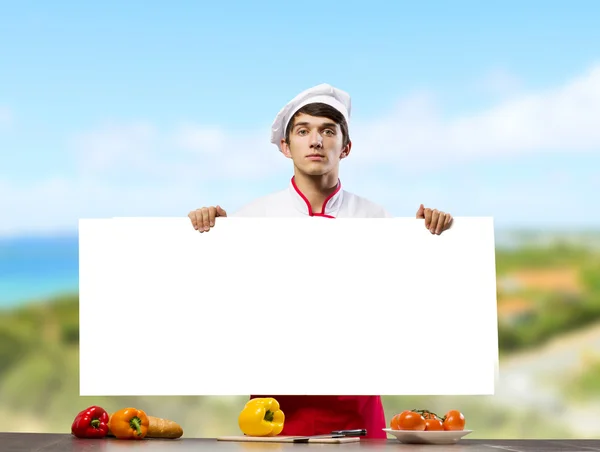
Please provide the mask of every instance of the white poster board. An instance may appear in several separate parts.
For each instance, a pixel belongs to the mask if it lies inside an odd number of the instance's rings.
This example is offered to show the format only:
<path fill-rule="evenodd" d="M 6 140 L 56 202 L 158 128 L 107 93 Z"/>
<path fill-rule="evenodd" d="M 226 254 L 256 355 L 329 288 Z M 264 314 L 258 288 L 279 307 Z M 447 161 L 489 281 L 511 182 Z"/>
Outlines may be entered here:
<path fill-rule="evenodd" d="M 439 236 L 429 233 L 421 220 L 405 218 L 373 219 L 218 218 L 216 226 L 206 234 L 194 230 L 188 218 L 141 218 L 89 219 L 80 221 L 80 395 L 236 395 L 265 394 L 360 395 L 493 395 L 498 363 L 496 284 L 493 219 L 489 218 L 455 218 L 453 227 Z"/>

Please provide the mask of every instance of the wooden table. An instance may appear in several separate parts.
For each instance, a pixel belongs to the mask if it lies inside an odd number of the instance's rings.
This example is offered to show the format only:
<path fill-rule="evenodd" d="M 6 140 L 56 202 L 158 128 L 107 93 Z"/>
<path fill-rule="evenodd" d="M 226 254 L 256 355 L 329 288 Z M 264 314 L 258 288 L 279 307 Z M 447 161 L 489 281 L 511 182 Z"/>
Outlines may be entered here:
<path fill-rule="evenodd" d="M 343 450 L 380 451 L 459 452 L 600 452 L 600 440 L 474 440 L 464 439 L 453 445 L 408 445 L 400 443 L 396 439 L 380 440 L 362 440 L 356 443 L 326 445 L 322 444 L 256 443 L 226 442 L 208 438 L 197 439 L 193 438 L 184 438 L 177 440 L 162 440 L 152 439 L 140 441 L 130 441 L 110 439 L 90 440 L 77 439 L 68 434 L 14 433 L 0 433 L 0 452 L 80 452 L 145 451 L 166 451 L 222 452 L 282 451 L 307 448 L 317 448 L 322 451 L 338 451 L 341 447 Z"/>

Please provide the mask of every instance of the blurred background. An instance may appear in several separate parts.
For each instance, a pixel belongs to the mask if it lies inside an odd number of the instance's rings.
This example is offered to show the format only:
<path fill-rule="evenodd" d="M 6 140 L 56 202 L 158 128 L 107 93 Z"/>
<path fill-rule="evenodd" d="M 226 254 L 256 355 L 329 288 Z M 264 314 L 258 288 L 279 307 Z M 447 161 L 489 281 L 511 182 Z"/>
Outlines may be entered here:
<path fill-rule="evenodd" d="M 600 8 L 595 2 L 503 2 L 501 6 L 469 2 L 422 6 L 374 1 L 367 8 L 357 2 L 284 4 L 280 2 L 202 4 L 198 2 L 104 2 L 90 5 L 67 1 L 3 3 L 0 32 L 0 431 L 67 432 L 77 411 L 96 403 L 111 411 L 129 405 L 181 423 L 187 437 L 238 433 L 237 416 L 247 397 L 79 397 L 77 218 L 124 216 L 184 216 L 192 209 L 217 203 L 232 212 L 254 198 L 286 186 L 291 175 L 290 163 L 269 143 L 270 123 L 281 107 L 298 92 L 325 81 L 353 95 L 352 154 L 342 165 L 341 180 L 346 189 L 383 204 L 395 216 L 413 217 L 420 203 L 462 216 L 494 216 L 496 227 L 500 378 L 494 397 L 384 397 L 387 418 L 403 409 L 462 410 L 474 438 L 595 438 L 600 434 L 600 211 L 597 200 L 600 186 L 600 35 L 596 22 Z"/>

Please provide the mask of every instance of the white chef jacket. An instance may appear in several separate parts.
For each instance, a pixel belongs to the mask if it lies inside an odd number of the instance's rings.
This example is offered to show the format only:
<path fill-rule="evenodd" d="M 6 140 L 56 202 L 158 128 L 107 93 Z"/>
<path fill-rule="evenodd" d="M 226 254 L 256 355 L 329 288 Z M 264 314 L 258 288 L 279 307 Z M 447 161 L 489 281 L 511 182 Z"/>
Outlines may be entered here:
<path fill-rule="evenodd" d="M 379 205 L 347 191 L 343 190 L 340 180 L 335 192 L 326 199 L 320 211 L 314 213 L 309 202 L 296 185 L 293 176 L 289 185 L 286 189 L 259 198 L 243 207 L 231 216 L 238 217 L 313 217 L 336 218 L 393 218 L 390 214 Z"/>

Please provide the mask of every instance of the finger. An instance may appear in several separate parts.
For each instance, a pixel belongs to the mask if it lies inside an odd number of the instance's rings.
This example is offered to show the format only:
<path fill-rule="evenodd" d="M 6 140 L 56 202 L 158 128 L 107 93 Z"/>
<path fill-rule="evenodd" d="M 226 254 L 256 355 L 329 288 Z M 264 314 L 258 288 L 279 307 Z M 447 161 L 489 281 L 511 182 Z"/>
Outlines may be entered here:
<path fill-rule="evenodd" d="M 206 232 L 209 231 L 210 227 L 209 210 L 209 209 L 205 207 L 206 208 L 202 208 L 201 212 L 202 216 L 201 225 L 202 231 Z"/>
<path fill-rule="evenodd" d="M 196 224 L 199 231 L 202 232 L 202 209 L 197 209 L 195 212 L 195 214 Z"/>
<path fill-rule="evenodd" d="M 438 210 L 434 209 L 432 212 L 432 215 L 429 229 L 432 234 L 435 233 L 436 228 L 439 217 L 440 212 Z"/>
<path fill-rule="evenodd" d="M 195 210 L 195 221 L 197 229 L 200 233 L 204 232 L 203 223 L 203 208 L 202 208 Z"/>
<path fill-rule="evenodd" d="M 443 231 L 444 225 L 446 218 L 446 214 L 443 212 L 439 212 L 439 218 L 438 216 L 437 226 L 435 230 L 435 233 L 439 235 Z"/>
<path fill-rule="evenodd" d="M 214 225 L 214 221 L 216 210 L 214 207 L 207 207 L 203 212 L 203 227 L 205 232 L 208 232 Z"/>
<path fill-rule="evenodd" d="M 199 229 L 198 228 L 198 225 L 196 217 L 196 211 L 191 211 L 188 215 L 195 230 Z"/>
<path fill-rule="evenodd" d="M 211 228 L 214 227 L 215 223 L 215 219 L 217 215 L 217 209 L 214 207 L 210 207 L 208 208 L 209 216 L 209 225 Z"/>
<path fill-rule="evenodd" d="M 197 210 L 197 219 L 198 229 L 200 232 L 204 232 L 203 217 L 204 217 L 203 208 Z"/>
<path fill-rule="evenodd" d="M 432 218 L 432 210 L 430 209 L 425 209 L 424 215 L 425 221 L 425 227 L 429 229 L 430 227 L 431 222 Z"/>
<path fill-rule="evenodd" d="M 451 214 L 446 214 L 446 219 L 444 225 L 444 230 L 445 230 L 449 229 L 452 223 L 453 219 L 453 218 Z"/>
<path fill-rule="evenodd" d="M 216 206 L 216 210 L 219 217 L 226 217 L 227 215 L 226 211 L 219 206 Z"/>
<path fill-rule="evenodd" d="M 431 211 L 431 215 L 428 228 L 432 234 L 433 232 L 434 234 L 436 228 L 439 215 L 439 210 L 438 212 L 435 208 Z"/>
<path fill-rule="evenodd" d="M 425 205 L 421 204 L 416 214 L 416 218 L 419 219 L 423 219 L 424 217 L 424 210 L 425 212 L 424 206 Z"/>

